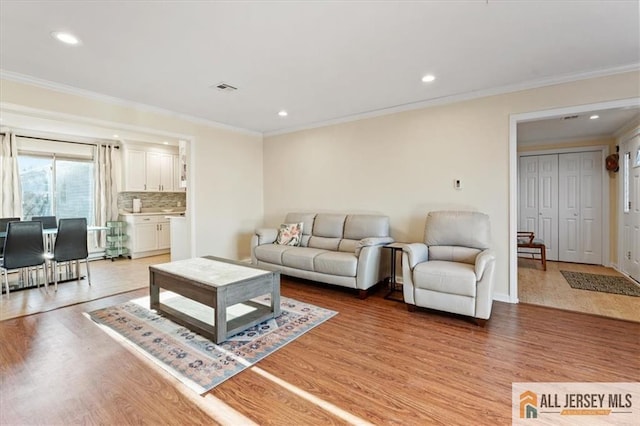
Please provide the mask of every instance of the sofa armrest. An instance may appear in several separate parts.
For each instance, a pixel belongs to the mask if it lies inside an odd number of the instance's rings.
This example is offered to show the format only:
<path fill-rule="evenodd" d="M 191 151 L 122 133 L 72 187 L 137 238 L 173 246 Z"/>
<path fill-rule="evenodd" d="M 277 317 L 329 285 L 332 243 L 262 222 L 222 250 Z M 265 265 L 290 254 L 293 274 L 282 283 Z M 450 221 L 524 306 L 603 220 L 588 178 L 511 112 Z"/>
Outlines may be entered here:
<path fill-rule="evenodd" d="M 273 228 L 261 228 L 255 230 L 254 234 L 251 239 L 251 260 L 252 264 L 257 265 L 258 263 L 255 253 L 255 249 L 257 246 L 274 243 L 276 239 L 278 234 L 278 230 Z"/>
<path fill-rule="evenodd" d="M 475 261 L 475 273 L 478 281 L 482 281 L 483 275 L 489 264 L 495 261 L 495 255 L 493 251 L 489 249 L 487 249 L 478 254 Z"/>
<path fill-rule="evenodd" d="M 362 239 L 357 244 L 361 247 L 367 246 L 382 245 L 389 244 L 394 242 L 394 239 L 390 237 L 370 237 Z"/>
<path fill-rule="evenodd" d="M 355 255 L 358 256 L 363 248 L 366 247 L 376 246 L 380 246 L 394 242 L 393 238 L 389 237 L 370 237 L 359 240 L 357 244 L 355 252 Z"/>
<path fill-rule="evenodd" d="M 270 244 L 274 243 L 277 240 L 278 230 L 274 228 L 260 228 L 255 230 L 255 234 L 257 237 L 257 245 Z"/>
<path fill-rule="evenodd" d="M 428 259 L 428 248 L 425 244 L 421 243 L 412 243 L 406 244 L 403 248 L 403 253 L 407 254 L 408 265 L 411 270 L 419 263 L 426 262 Z"/>
<path fill-rule="evenodd" d="M 357 248 L 355 254 L 358 259 L 356 277 L 356 288 L 364 290 L 368 289 L 385 278 L 388 270 L 389 270 L 388 257 L 383 255 L 383 244 L 369 245 Z"/>
<path fill-rule="evenodd" d="M 491 314 L 493 299 L 495 260 L 495 254 L 490 250 L 486 250 L 477 255 L 475 269 L 477 275 L 476 300 L 475 312 L 474 317 L 482 319 L 489 319 Z"/>

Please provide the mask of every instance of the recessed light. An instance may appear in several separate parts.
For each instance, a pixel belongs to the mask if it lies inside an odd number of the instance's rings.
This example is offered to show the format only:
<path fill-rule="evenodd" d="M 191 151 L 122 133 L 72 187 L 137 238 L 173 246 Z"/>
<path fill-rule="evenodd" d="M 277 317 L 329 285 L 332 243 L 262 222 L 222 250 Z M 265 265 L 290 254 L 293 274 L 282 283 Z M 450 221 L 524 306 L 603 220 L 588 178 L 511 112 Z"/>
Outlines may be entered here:
<path fill-rule="evenodd" d="M 591 115 L 589 118 L 592 120 L 594 120 L 599 118 L 599 115 Z"/>
<path fill-rule="evenodd" d="M 435 76 L 429 74 L 422 77 L 422 82 L 433 82 L 435 80 Z"/>
<path fill-rule="evenodd" d="M 56 39 L 66 44 L 73 45 L 77 45 L 80 43 L 78 38 L 72 34 L 65 32 L 52 32 L 51 35 Z"/>
<path fill-rule="evenodd" d="M 113 134 L 112 136 L 113 138 L 117 138 L 120 136 L 116 134 Z"/>
<path fill-rule="evenodd" d="M 170 143 L 166 141 L 163 141 L 164 146 L 165 145 L 168 145 Z"/>
<path fill-rule="evenodd" d="M 283 110 L 282 110 L 278 112 L 278 115 L 282 117 L 284 117 L 288 116 L 288 115 L 287 111 Z"/>

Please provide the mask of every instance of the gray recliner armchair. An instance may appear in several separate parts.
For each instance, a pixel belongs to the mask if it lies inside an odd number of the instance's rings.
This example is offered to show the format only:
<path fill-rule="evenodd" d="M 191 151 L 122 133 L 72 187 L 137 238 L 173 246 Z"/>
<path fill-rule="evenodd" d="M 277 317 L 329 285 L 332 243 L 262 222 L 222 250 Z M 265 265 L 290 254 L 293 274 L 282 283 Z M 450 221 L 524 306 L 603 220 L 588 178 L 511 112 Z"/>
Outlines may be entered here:
<path fill-rule="evenodd" d="M 462 211 L 438 211 L 428 213 L 425 226 L 424 243 L 408 243 L 403 249 L 402 267 L 404 300 L 409 310 L 413 311 L 417 306 L 469 316 L 475 319 L 477 324 L 484 325 L 491 313 L 494 282 L 495 254 L 490 250 L 491 235 L 488 215 L 476 212 Z"/>

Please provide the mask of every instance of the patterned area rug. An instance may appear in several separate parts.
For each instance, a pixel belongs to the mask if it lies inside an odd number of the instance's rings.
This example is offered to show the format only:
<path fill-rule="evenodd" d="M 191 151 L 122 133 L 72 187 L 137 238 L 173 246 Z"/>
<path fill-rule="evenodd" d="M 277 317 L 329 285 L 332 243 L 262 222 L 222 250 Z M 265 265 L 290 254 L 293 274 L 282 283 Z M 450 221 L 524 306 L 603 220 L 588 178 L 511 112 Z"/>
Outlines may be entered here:
<path fill-rule="evenodd" d="M 249 367 L 306 332 L 337 314 L 337 312 L 287 298 L 281 297 L 281 315 L 271 320 L 266 321 L 237 334 L 219 345 L 143 307 L 148 306 L 148 298 L 98 310 L 88 313 L 91 319 L 113 335 L 113 332 L 138 349 L 158 365 L 196 391 L 203 394 L 227 379 Z M 194 313 L 197 318 L 207 309 L 212 309 L 173 294 L 178 301 L 177 305 L 194 304 Z M 235 315 L 242 315 L 243 304 L 239 304 L 229 309 L 227 313 L 233 317 L 232 309 L 236 309 Z M 253 299 L 253 301 L 269 305 L 269 296 Z"/>
<path fill-rule="evenodd" d="M 560 270 L 562 274 L 572 288 L 632 296 L 640 297 L 640 285 L 636 284 L 624 277 L 585 273 Z"/>

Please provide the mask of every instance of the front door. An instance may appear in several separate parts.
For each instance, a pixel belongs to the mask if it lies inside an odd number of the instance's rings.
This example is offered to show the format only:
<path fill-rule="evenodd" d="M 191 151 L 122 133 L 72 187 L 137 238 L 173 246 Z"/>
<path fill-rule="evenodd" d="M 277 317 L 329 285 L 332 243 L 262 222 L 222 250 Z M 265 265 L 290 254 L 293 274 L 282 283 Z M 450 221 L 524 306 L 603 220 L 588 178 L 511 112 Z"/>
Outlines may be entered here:
<path fill-rule="evenodd" d="M 637 135 L 622 146 L 623 155 L 622 156 L 621 167 L 623 183 L 622 209 L 623 213 L 622 223 L 623 229 L 622 235 L 623 247 L 623 252 L 621 258 L 622 271 L 637 281 L 640 281 L 640 135 Z"/>

